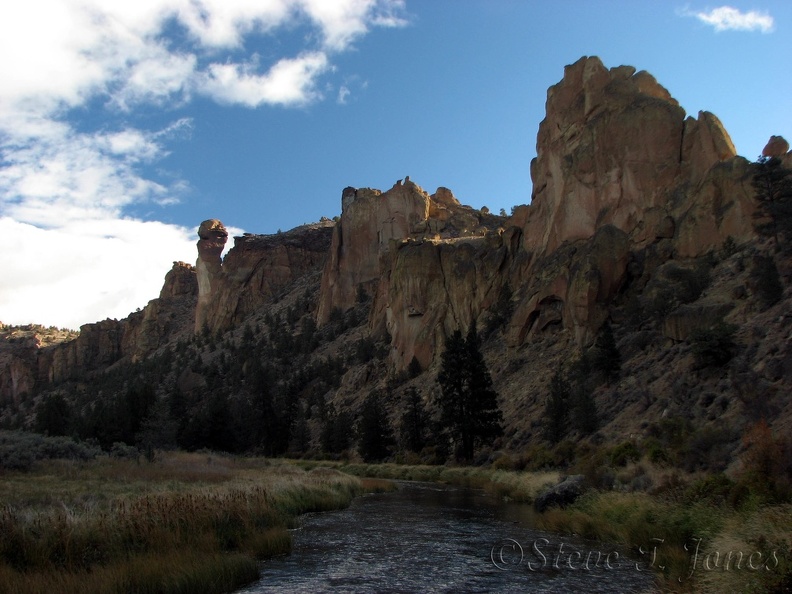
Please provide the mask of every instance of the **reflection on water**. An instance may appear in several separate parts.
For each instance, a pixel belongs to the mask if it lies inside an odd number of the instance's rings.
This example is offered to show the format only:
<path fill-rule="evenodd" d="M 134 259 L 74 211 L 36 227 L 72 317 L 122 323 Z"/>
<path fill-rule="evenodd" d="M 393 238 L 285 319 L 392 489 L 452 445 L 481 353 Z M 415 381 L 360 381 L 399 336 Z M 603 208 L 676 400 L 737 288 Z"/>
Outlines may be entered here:
<path fill-rule="evenodd" d="M 313 593 L 318 592 L 425 592 L 638 593 L 652 592 L 652 577 L 646 566 L 626 557 L 623 551 L 612 546 L 533 531 L 518 522 L 531 507 L 523 505 L 507 504 L 476 490 L 420 483 L 400 483 L 399 492 L 361 496 L 347 510 L 303 516 L 300 528 L 293 532 L 294 546 L 291 555 L 263 562 L 260 581 L 241 591 L 246 594 L 277 592 Z"/>

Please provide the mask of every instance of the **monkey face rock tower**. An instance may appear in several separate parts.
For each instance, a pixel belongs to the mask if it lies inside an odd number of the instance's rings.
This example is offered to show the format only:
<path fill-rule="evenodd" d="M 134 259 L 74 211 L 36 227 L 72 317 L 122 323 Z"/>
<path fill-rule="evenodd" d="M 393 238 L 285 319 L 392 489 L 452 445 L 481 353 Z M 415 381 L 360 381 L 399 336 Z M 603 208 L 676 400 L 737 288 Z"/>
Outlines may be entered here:
<path fill-rule="evenodd" d="M 221 221 L 214 219 L 210 219 L 202 222 L 198 230 L 199 239 L 197 243 L 198 255 L 196 270 L 198 285 L 198 301 L 196 309 L 195 332 L 200 332 L 206 324 L 207 309 L 221 273 L 221 255 L 228 237 L 228 233 Z"/>

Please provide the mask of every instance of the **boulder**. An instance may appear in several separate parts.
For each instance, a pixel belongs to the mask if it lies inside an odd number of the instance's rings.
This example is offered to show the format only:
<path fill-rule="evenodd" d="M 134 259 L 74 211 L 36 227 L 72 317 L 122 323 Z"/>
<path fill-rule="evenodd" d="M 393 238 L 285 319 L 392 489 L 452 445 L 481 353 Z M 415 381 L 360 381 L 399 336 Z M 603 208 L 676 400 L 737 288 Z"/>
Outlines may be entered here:
<path fill-rule="evenodd" d="M 780 158 L 784 157 L 790 148 L 789 143 L 781 136 L 772 135 L 762 151 L 762 156 L 767 157 L 773 157 Z"/>
<path fill-rule="evenodd" d="M 565 507 L 575 502 L 585 492 L 585 479 L 584 475 L 572 475 L 565 478 L 556 485 L 537 496 L 534 502 L 534 508 L 537 512 L 542 513 L 551 507 Z"/>

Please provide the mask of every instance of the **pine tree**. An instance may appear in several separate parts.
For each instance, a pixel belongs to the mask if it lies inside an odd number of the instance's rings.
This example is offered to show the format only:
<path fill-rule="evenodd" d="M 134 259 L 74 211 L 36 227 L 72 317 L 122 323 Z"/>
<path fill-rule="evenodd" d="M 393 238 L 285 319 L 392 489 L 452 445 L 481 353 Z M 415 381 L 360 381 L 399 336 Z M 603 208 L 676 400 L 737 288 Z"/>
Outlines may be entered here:
<path fill-rule="evenodd" d="M 594 349 L 594 359 L 593 361 L 595 369 L 602 373 L 608 385 L 619 378 L 621 367 L 621 356 L 617 346 L 615 340 L 610 324 L 607 321 L 603 326 L 595 342 Z"/>
<path fill-rule="evenodd" d="M 760 210 L 770 221 L 758 227 L 759 231 L 773 237 L 777 252 L 786 244 L 785 239 L 792 231 L 792 170 L 784 168 L 781 159 L 774 157 L 760 157 L 754 165 L 754 177 L 752 182 L 761 206 Z"/>
<path fill-rule="evenodd" d="M 365 400 L 358 426 L 359 440 L 358 450 L 362 458 L 367 462 L 381 461 L 389 456 L 394 442 L 387 415 L 378 392 L 374 391 Z"/>
<path fill-rule="evenodd" d="M 544 438 L 553 443 L 558 443 L 566 433 L 569 417 L 569 404 L 571 388 L 569 383 L 562 373 L 558 370 L 551 379 L 550 386 L 550 393 L 545 407 L 543 428 Z"/>
<path fill-rule="evenodd" d="M 441 361 L 441 369 L 438 375 L 440 390 L 439 402 L 442 422 L 450 430 L 452 438 L 458 443 L 458 454 L 465 460 L 472 460 L 476 444 L 491 444 L 494 439 L 502 434 L 502 415 L 497 403 L 497 394 L 492 386 L 492 380 L 480 350 L 479 339 L 474 324 L 464 339 L 458 329 L 448 340 Z"/>
<path fill-rule="evenodd" d="M 776 264 L 772 256 L 759 255 L 754 257 L 753 266 L 751 273 L 751 277 L 756 287 L 757 296 L 763 311 L 775 304 L 782 298 L 784 290 Z"/>
<path fill-rule="evenodd" d="M 406 403 L 405 410 L 401 420 L 400 429 L 400 436 L 403 447 L 409 451 L 418 453 L 426 446 L 426 435 L 428 419 L 421 400 L 421 394 L 416 388 L 411 386 L 405 390 Z"/>

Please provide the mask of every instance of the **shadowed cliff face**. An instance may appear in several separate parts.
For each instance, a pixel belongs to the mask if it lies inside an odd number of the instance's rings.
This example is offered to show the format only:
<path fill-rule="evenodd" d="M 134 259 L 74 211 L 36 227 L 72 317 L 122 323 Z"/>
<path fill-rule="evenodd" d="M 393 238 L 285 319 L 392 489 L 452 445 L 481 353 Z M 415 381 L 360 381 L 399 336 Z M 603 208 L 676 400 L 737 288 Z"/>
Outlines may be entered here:
<path fill-rule="evenodd" d="M 243 321 L 246 316 L 261 309 L 285 287 L 303 278 L 307 278 L 321 270 L 326 260 L 335 223 L 327 220 L 274 235 L 256 235 L 248 234 L 234 238 L 234 246 L 221 263 L 220 256 L 225 240 L 225 229 L 219 221 L 213 220 L 214 236 L 199 241 L 199 258 L 197 267 L 200 292 L 194 330 L 198 332 L 206 328 L 213 332 L 228 330 Z"/>

